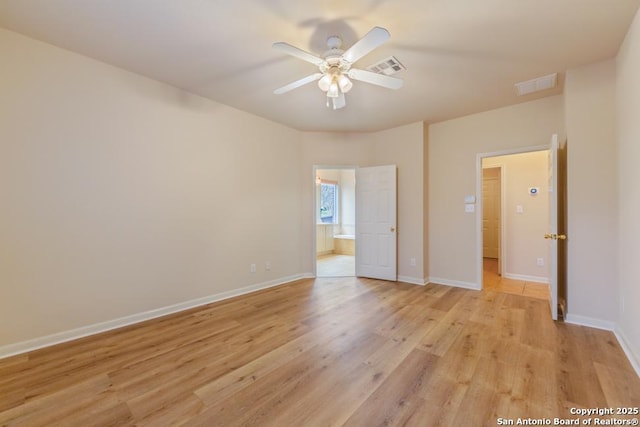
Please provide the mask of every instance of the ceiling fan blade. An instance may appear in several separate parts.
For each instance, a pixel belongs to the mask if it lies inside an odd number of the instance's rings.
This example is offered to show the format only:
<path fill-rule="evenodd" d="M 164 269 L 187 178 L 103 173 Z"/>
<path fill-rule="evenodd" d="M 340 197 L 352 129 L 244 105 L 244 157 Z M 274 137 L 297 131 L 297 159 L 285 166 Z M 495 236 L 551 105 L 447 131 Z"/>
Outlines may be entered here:
<path fill-rule="evenodd" d="M 343 59 L 352 64 L 387 41 L 390 37 L 389 33 L 385 28 L 379 27 L 375 27 L 371 30 L 357 42 L 342 54 Z"/>
<path fill-rule="evenodd" d="M 318 66 L 324 63 L 324 59 L 303 50 L 284 42 L 277 42 L 273 44 L 273 48 L 280 50 L 290 55 L 311 63 Z"/>
<path fill-rule="evenodd" d="M 274 90 L 274 94 L 282 94 L 312 82 L 320 79 L 324 75 L 321 73 L 314 73 L 314 74 L 295 81 L 284 86 Z"/>
<path fill-rule="evenodd" d="M 403 85 L 403 80 L 398 78 L 359 69 L 353 69 L 353 68 L 349 70 L 348 75 L 352 79 L 380 86 L 391 89 L 400 89 Z"/>

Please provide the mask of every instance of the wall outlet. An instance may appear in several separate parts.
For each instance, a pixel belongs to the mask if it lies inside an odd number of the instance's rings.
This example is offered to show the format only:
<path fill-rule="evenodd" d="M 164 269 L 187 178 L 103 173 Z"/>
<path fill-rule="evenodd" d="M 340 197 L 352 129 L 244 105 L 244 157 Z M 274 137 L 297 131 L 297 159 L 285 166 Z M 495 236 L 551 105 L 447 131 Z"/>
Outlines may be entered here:
<path fill-rule="evenodd" d="M 270 271 L 271 269 L 271 263 L 270 261 L 266 261 L 265 264 L 265 269 L 266 271 Z"/>
<path fill-rule="evenodd" d="M 537 258 L 537 266 L 540 267 L 544 266 L 544 259 L 542 258 Z"/>
<path fill-rule="evenodd" d="M 251 264 L 250 267 L 250 273 L 256 273 L 257 269 L 257 268 L 256 264 Z"/>
<path fill-rule="evenodd" d="M 415 267 L 416 265 L 416 260 L 415 258 L 411 258 L 410 261 L 410 266 Z"/>

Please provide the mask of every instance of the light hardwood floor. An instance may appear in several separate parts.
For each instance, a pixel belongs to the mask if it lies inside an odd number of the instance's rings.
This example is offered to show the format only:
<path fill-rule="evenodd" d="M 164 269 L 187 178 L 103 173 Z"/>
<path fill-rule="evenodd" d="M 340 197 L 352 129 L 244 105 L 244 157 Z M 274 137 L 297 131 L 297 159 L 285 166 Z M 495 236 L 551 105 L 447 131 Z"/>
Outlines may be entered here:
<path fill-rule="evenodd" d="M 640 403 L 640 382 L 611 332 L 550 321 L 546 300 L 489 291 L 480 292 L 437 285 L 420 286 L 354 278 L 304 280 L 80 340 L 0 360 L 0 425 L 68 425 L 319 426 L 436 425 L 465 426 L 496 425 L 498 418 L 573 418 L 569 408 L 637 407 Z"/>
<path fill-rule="evenodd" d="M 549 300 L 550 296 L 549 291 L 549 287 L 547 284 L 504 278 L 498 274 L 498 259 L 483 258 L 483 288 L 486 290 L 492 290 L 498 292 L 520 295 Z"/>

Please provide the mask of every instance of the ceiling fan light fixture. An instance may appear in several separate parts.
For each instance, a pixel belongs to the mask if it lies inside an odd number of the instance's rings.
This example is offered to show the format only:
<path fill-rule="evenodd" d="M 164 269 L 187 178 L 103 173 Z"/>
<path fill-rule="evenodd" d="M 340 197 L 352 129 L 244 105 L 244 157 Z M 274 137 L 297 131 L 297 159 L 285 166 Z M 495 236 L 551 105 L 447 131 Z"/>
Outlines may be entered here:
<path fill-rule="evenodd" d="M 322 91 L 327 92 L 329 89 L 332 80 L 330 76 L 328 74 L 324 74 L 320 79 L 318 82 L 318 86 Z"/>
<path fill-rule="evenodd" d="M 342 93 L 346 93 L 350 91 L 353 86 L 353 84 L 349 78 L 345 75 L 341 74 L 338 79 L 338 84 Z"/>
<path fill-rule="evenodd" d="M 345 94 L 352 89 L 354 80 L 390 89 L 398 89 L 402 86 L 403 80 L 373 71 L 352 68 L 352 65 L 388 40 L 390 36 L 389 32 L 381 27 L 375 27 L 345 51 L 341 49 L 342 39 L 338 36 L 332 36 L 328 38 L 327 43 L 329 50 L 321 57 L 303 50 L 284 42 L 273 43 L 273 47 L 295 57 L 310 63 L 318 67 L 318 72 L 288 84 L 275 90 L 274 93 L 278 95 L 282 94 L 317 80 L 317 85 L 326 95 L 326 107 L 336 110 L 346 107 Z M 387 68 L 397 66 L 404 69 L 394 57 L 392 61 L 385 61 L 384 66 Z"/>
<path fill-rule="evenodd" d="M 333 98 L 337 98 L 339 95 L 339 87 L 337 82 L 333 81 L 332 81 L 327 92 L 327 96 Z"/>

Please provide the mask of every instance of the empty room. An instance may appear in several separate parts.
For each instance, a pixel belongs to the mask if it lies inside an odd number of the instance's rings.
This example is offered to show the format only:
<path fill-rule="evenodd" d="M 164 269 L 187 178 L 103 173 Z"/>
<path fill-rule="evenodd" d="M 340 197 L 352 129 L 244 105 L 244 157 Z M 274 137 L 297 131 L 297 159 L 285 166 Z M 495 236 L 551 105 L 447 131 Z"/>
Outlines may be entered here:
<path fill-rule="evenodd" d="M 215 0 L 1 0 L 0 5 L 0 426 L 52 425 L 333 426 L 637 425 L 640 414 L 640 111 L 640 0 L 357 0 L 353 1 Z"/>

